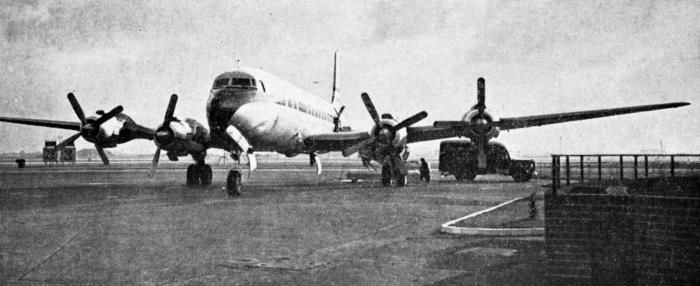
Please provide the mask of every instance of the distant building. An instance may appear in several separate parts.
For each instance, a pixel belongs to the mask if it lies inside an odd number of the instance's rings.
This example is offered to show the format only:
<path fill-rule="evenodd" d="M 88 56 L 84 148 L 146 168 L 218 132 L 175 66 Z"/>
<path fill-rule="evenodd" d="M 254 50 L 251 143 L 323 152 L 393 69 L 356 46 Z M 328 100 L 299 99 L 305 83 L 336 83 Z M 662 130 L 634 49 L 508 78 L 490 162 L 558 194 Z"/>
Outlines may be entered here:
<path fill-rule="evenodd" d="M 71 143 L 67 145 L 61 150 L 60 149 L 61 156 L 61 158 L 60 156 L 62 162 L 67 162 L 71 165 L 73 165 L 76 161 L 76 150 L 73 142 L 71 142 Z"/>
<path fill-rule="evenodd" d="M 45 146 L 43 149 L 43 161 L 46 165 L 49 164 L 54 163 L 54 164 L 58 162 L 58 151 L 56 148 L 57 145 L 55 140 L 46 140 L 45 142 Z"/>

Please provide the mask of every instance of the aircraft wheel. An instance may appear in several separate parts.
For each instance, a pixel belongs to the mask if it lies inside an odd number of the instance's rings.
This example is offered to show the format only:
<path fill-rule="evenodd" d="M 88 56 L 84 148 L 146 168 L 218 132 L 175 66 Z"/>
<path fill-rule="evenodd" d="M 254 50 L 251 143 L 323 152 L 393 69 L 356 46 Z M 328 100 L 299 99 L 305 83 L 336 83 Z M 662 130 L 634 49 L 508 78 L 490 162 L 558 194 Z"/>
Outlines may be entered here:
<path fill-rule="evenodd" d="M 382 166 L 382 174 L 381 181 L 383 186 L 389 186 L 391 183 L 391 170 L 390 166 L 386 165 Z"/>
<path fill-rule="evenodd" d="M 239 196 L 242 185 L 241 180 L 241 173 L 237 170 L 230 170 L 227 179 L 227 193 L 231 196 Z"/>
<path fill-rule="evenodd" d="M 397 186 L 402 187 L 407 185 L 407 176 L 400 173 L 400 171 L 397 171 L 397 175 L 395 178 Z"/>
<path fill-rule="evenodd" d="M 456 174 L 455 175 L 455 179 L 456 177 L 457 181 L 463 181 L 467 180 L 469 181 L 474 180 L 476 176 L 476 172 L 472 169 L 466 169 Z"/>
<path fill-rule="evenodd" d="M 200 172 L 199 168 L 196 165 L 192 164 L 188 166 L 187 173 L 187 178 L 186 182 L 187 186 L 194 186 L 198 184 L 199 182 Z"/>
<path fill-rule="evenodd" d="M 213 174 L 212 169 L 210 165 L 204 165 L 200 170 L 200 181 L 203 186 L 207 186 L 211 185 L 212 181 Z"/>
<path fill-rule="evenodd" d="M 531 175 L 525 172 L 521 171 L 518 171 L 512 175 L 513 178 L 515 182 L 526 182 L 530 180 L 531 179 Z"/>

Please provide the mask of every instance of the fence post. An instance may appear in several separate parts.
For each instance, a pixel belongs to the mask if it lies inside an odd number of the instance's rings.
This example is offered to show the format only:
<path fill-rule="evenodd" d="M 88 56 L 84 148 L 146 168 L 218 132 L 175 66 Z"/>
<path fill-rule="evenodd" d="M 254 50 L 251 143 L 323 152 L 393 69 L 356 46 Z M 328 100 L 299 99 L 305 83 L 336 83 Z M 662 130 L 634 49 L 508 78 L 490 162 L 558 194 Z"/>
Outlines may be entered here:
<path fill-rule="evenodd" d="M 648 179 L 648 155 L 645 155 L 644 158 L 645 177 L 645 179 Z"/>
<path fill-rule="evenodd" d="M 570 159 L 568 154 L 566 157 L 566 162 L 565 160 L 566 166 L 566 185 L 569 186 L 570 184 Z"/>
<path fill-rule="evenodd" d="M 556 155 L 552 155 L 551 173 L 552 181 L 552 187 L 553 195 L 557 195 L 556 176 Z"/>
<path fill-rule="evenodd" d="M 635 180 L 638 179 L 638 169 L 637 171 L 638 163 L 638 156 L 636 155 L 634 155 L 634 178 Z"/>
<path fill-rule="evenodd" d="M 621 155 L 619 156 L 620 160 L 620 180 L 621 182 L 624 178 L 624 174 L 623 159 L 623 155 Z"/>
<path fill-rule="evenodd" d="M 602 168 L 601 163 L 602 165 L 601 159 L 601 155 L 598 155 L 598 173 L 599 181 L 602 181 Z"/>
<path fill-rule="evenodd" d="M 584 181 L 584 157 L 582 154 L 580 157 L 580 182 L 583 183 Z"/>
<path fill-rule="evenodd" d="M 674 160 L 675 156 L 672 155 L 670 156 L 671 160 L 671 177 L 674 178 L 675 176 Z"/>

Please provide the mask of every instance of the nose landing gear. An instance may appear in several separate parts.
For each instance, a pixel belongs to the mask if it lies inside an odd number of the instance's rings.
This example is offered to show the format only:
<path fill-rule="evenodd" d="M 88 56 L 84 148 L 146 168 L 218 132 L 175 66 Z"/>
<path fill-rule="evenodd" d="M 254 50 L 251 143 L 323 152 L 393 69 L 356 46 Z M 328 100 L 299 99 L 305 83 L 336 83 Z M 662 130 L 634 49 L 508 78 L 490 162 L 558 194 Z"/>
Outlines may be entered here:
<path fill-rule="evenodd" d="M 194 186 L 198 185 L 207 186 L 211 185 L 213 176 L 212 169 L 210 165 L 203 163 L 201 164 L 192 164 L 188 166 L 186 178 L 186 182 L 187 186 Z"/>

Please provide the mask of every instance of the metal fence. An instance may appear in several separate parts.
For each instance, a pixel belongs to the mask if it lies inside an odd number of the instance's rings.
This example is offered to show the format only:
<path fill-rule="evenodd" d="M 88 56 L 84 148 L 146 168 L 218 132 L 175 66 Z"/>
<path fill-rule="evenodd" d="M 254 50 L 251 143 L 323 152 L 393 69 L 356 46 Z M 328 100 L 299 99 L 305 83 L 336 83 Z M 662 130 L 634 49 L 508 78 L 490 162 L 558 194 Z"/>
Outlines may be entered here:
<path fill-rule="evenodd" d="M 663 177 L 680 177 L 696 175 L 700 175 L 700 154 L 557 154 L 552 155 L 551 168 L 552 189 L 554 194 L 561 188 L 563 181 L 567 187 L 573 184 L 596 183 L 617 183 L 622 181 Z"/>

